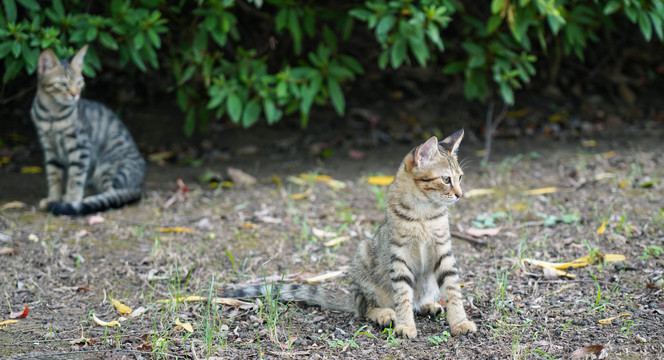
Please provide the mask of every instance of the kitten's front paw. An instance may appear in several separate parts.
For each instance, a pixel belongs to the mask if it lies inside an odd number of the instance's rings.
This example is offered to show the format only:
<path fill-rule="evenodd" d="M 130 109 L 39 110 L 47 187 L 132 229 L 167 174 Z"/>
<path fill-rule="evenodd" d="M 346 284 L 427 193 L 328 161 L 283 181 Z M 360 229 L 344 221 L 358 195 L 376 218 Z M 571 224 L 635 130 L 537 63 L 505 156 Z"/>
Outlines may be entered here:
<path fill-rule="evenodd" d="M 370 318 L 379 325 L 383 327 L 387 327 L 395 323 L 396 313 L 392 309 L 384 308 L 374 309 L 375 313 Z"/>
<path fill-rule="evenodd" d="M 415 326 L 413 325 L 400 325 L 396 327 L 396 331 L 397 335 L 401 336 L 406 339 L 412 339 L 416 337 L 417 337 L 417 330 Z"/>
<path fill-rule="evenodd" d="M 473 333 L 477 331 L 477 328 L 475 323 L 467 319 L 464 320 L 457 324 L 452 327 L 451 332 L 453 335 L 457 336 L 462 334 Z"/>
<path fill-rule="evenodd" d="M 443 307 L 439 303 L 433 302 L 432 302 L 424 304 L 421 308 L 421 313 L 424 314 L 428 314 L 432 316 L 435 316 L 442 313 L 443 311 Z"/>

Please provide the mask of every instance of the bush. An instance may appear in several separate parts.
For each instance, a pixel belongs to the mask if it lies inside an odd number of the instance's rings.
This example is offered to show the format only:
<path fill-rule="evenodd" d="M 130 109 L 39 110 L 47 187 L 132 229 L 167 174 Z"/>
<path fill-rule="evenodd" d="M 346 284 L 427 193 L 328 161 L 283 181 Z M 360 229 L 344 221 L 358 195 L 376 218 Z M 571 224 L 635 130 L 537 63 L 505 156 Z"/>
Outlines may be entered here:
<path fill-rule="evenodd" d="M 184 131 L 190 136 L 198 126 L 204 130 L 210 118 L 228 117 L 235 123 L 249 128 L 263 116 L 269 125 L 277 122 L 286 114 L 299 113 L 302 125 L 307 126 L 312 105 L 330 103 L 340 116 L 345 110 L 344 85 L 363 73 L 363 66 L 371 66 L 363 56 L 378 46 L 377 64 L 380 68 L 410 66 L 440 66 L 446 74 L 463 75 L 465 97 L 482 100 L 495 94 L 508 104 L 514 104 L 514 91 L 529 83 L 536 74 L 536 62 L 554 47 L 555 53 L 583 59 L 591 44 L 599 42 L 599 33 L 606 29 L 612 32 L 626 31 L 623 18 L 638 26 L 644 40 L 663 40 L 664 4 L 661 0 L 611 0 L 607 2 L 572 0 L 492 0 L 490 4 L 449 0 L 369 0 L 363 3 L 325 2 L 310 0 L 205 0 L 170 2 L 165 0 L 68 1 L 66 11 L 62 0 L 55 0 L 48 6 L 34 0 L 1 0 L 4 6 L 0 12 L 0 59 L 4 64 L 3 84 L 20 75 L 34 73 L 40 51 L 51 47 L 61 57 L 69 55 L 84 44 L 92 44 L 86 59 L 85 74 L 92 77 L 101 69 L 100 54 L 118 57 L 120 65 L 132 64 L 142 71 L 162 67 L 170 73 L 178 104 L 185 114 Z M 367 29 L 374 40 L 348 41 L 355 38 L 366 40 Z"/>

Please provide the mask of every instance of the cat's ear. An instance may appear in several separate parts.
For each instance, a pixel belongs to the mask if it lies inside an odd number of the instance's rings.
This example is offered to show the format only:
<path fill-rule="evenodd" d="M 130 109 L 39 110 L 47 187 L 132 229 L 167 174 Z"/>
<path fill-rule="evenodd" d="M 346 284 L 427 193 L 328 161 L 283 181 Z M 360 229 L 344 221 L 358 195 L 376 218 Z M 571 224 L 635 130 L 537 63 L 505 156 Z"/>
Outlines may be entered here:
<path fill-rule="evenodd" d="M 59 61 L 53 51 L 48 49 L 42 52 L 39 58 L 37 70 L 38 76 L 41 76 L 47 72 L 61 65 L 60 64 Z"/>
<path fill-rule="evenodd" d="M 82 72 L 84 64 L 84 58 L 87 52 L 88 46 L 89 45 L 85 45 L 74 55 L 71 61 L 71 68 L 78 72 Z"/>
<path fill-rule="evenodd" d="M 426 168 L 429 163 L 431 163 L 435 156 L 438 152 L 438 142 L 437 137 L 433 136 L 424 143 L 418 146 L 415 151 L 414 156 L 414 161 L 416 166 L 420 168 Z"/>
<path fill-rule="evenodd" d="M 443 140 L 439 142 L 442 147 L 456 157 L 458 149 L 460 143 L 464 135 L 464 130 L 462 129 L 452 134 Z"/>

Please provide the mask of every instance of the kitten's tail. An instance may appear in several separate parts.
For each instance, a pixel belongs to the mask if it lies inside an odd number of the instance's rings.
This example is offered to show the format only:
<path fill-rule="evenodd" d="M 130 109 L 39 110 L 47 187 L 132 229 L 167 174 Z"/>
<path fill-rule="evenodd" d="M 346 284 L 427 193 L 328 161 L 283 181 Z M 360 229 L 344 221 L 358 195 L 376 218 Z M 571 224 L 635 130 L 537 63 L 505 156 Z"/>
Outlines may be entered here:
<path fill-rule="evenodd" d="M 142 189 L 113 189 L 106 192 L 84 198 L 82 202 L 52 202 L 47 205 L 47 210 L 55 215 L 64 215 L 79 216 L 86 215 L 115 208 L 119 208 L 123 206 L 140 200 L 142 193 Z"/>
<path fill-rule="evenodd" d="M 224 297 L 249 299 L 269 296 L 282 302 L 295 302 L 300 303 L 306 306 L 319 306 L 331 310 L 355 313 L 352 296 L 339 290 L 328 289 L 316 284 L 302 283 L 276 283 L 274 284 L 268 284 L 256 285 L 240 288 L 224 294 Z"/>

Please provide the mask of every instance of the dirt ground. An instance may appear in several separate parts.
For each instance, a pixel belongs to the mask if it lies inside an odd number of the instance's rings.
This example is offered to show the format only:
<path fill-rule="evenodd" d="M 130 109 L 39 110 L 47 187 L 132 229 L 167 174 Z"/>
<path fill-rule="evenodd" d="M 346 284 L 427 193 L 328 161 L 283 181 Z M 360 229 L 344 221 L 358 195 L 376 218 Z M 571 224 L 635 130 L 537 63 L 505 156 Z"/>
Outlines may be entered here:
<path fill-rule="evenodd" d="M 368 175 L 393 175 L 402 157 L 419 139 L 363 147 L 360 156 L 338 142 L 321 151 L 315 141 L 292 140 L 287 130 L 275 130 L 241 142 L 228 132 L 228 146 L 197 162 L 159 163 L 158 155 L 150 161 L 145 198 L 138 204 L 101 214 L 104 222 L 91 225 L 91 218 L 52 217 L 34 208 L 47 189 L 42 174 L 22 174 L 16 169 L 0 168 L 0 249 L 0 322 L 27 305 L 30 314 L 0 328 L 0 358 L 17 359 L 206 359 L 300 358 L 323 359 L 562 359 L 566 358 L 655 359 L 664 357 L 664 182 L 664 137 L 660 126 L 650 130 L 560 138 L 538 137 L 496 140 L 489 164 L 480 162 L 481 142 L 469 135 L 459 150 L 465 165 L 464 189 L 467 196 L 452 208 L 451 227 L 459 236 L 454 243 L 469 314 L 478 325 L 477 334 L 451 338 L 444 316 L 417 318 L 418 338 L 411 340 L 396 339 L 390 332 L 348 314 L 276 303 L 275 298 L 231 305 L 213 301 L 230 287 L 252 282 L 303 281 L 317 275 L 347 270 L 357 243 L 373 233 L 384 216 L 384 187 L 368 184 Z M 591 264 L 570 269 L 561 275 L 527 261 L 566 262 L 589 255 Z M 121 317 L 111 298 L 143 313 L 120 322 L 120 326 L 100 326 L 93 317 L 109 322 Z M 228 167 L 238 168 L 259 180 L 254 186 L 229 185 Z M 344 291 L 345 275 L 338 275 L 320 283 Z M 301 174 L 328 175 L 337 182 L 291 179 Z M 188 190 L 186 196 L 177 197 L 176 179 L 181 178 Z M 490 236 L 472 237 L 474 229 L 489 229 Z M 23 165 L 40 165 L 38 158 L 21 160 Z M 613 262 L 609 254 L 624 255 L 625 260 Z"/>

